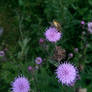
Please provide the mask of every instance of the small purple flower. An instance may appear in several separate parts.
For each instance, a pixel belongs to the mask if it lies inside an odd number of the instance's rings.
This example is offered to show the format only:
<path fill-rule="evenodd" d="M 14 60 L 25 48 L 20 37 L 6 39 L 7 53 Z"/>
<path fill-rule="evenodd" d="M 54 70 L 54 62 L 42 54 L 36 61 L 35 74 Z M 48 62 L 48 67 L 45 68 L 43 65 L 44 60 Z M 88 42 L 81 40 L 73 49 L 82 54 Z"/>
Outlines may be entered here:
<path fill-rule="evenodd" d="M 92 33 L 92 22 L 88 22 L 88 30 L 91 35 Z"/>
<path fill-rule="evenodd" d="M 28 66 L 28 71 L 31 71 L 32 70 L 32 66 Z"/>
<path fill-rule="evenodd" d="M 4 51 L 0 51 L 0 57 L 6 56 L 5 55 Z"/>
<path fill-rule="evenodd" d="M 41 57 L 37 57 L 35 60 L 36 64 L 41 64 L 42 62 L 42 58 Z"/>
<path fill-rule="evenodd" d="M 74 48 L 74 52 L 77 53 L 78 52 L 78 48 Z"/>
<path fill-rule="evenodd" d="M 82 20 L 81 23 L 83 25 L 86 23 Z"/>
<path fill-rule="evenodd" d="M 69 53 L 68 56 L 70 58 L 72 58 L 73 57 L 73 53 Z"/>
<path fill-rule="evenodd" d="M 59 79 L 59 83 L 60 81 L 61 83 L 66 85 L 69 86 L 70 86 L 75 83 L 77 76 L 78 70 L 77 72 L 76 66 L 75 68 L 72 64 L 68 63 L 62 63 L 64 64 L 60 64 L 57 68 L 56 70 L 57 78 Z"/>
<path fill-rule="evenodd" d="M 42 38 L 40 38 L 39 42 L 40 44 L 44 43 L 44 39 Z"/>
<path fill-rule="evenodd" d="M 61 33 L 57 31 L 59 30 L 55 29 L 57 28 L 51 27 L 50 28 L 46 30 L 45 35 L 47 40 L 51 42 L 55 42 L 59 41 L 61 37 Z"/>
<path fill-rule="evenodd" d="M 12 86 L 12 92 L 29 92 L 30 90 L 30 84 L 27 78 L 19 76 L 20 77 L 18 77 L 13 81 Z"/>
<path fill-rule="evenodd" d="M 2 30 L 4 29 L 0 27 L 0 36 L 2 36 L 4 30 Z"/>

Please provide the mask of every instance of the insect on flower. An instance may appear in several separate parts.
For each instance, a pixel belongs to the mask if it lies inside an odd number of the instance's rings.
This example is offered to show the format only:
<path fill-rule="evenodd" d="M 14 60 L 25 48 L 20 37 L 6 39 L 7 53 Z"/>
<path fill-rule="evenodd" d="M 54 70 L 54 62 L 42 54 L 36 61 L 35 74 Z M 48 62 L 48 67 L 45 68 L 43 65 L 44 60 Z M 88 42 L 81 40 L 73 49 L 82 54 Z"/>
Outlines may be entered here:
<path fill-rule="evenodd" d="M 60 31 L 59 33 L 58 30 L 54 27 L 50 27 L 46 30 L 45 35 L 46 39 L 51 42 L 55 42 L 59 41 L 62 35 Z"/>
<path fill-rule="evenodd" d="M 55 20 L 53 20 L 53 23 L 52 21 L 51 26 L 56 28 L 58 31 L 59 32 L 61 32 L 61 27 L 60 23 Z"/>

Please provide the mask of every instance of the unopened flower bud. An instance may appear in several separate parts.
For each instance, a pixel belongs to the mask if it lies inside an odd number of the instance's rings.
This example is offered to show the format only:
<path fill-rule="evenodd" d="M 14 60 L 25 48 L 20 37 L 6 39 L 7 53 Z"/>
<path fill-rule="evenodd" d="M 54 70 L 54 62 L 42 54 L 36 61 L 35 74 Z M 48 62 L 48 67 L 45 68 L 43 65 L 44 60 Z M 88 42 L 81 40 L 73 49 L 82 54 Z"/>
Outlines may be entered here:
<path fill-rule="evenodd" d="M 73 57 L 73 53 L 69 53 L 68 56 L 70 58 L 72 58 Z"/>
<path fill-rule="evenodd" d="M 30 66 L 28 66 L 28 71 L 31 71 L 32 69 L 32 67 Z"/>

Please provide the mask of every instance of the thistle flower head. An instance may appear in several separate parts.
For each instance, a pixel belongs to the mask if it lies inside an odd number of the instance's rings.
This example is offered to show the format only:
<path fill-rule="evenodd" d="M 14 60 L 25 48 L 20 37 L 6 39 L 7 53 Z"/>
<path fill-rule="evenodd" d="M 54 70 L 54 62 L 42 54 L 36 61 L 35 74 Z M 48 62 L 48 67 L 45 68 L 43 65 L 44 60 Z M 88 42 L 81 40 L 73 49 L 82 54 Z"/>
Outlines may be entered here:
<path fill-rule="evenodd" d="M 92 33 L 92 22 L 88 22 L 88 30 L 90 33 L 91 35 Z"/>
<path fill-rule="evenodd" d="M 4 51 L 0 51 L 0 55 L 2 58 L 5 54 Z"/>
<path fill-rule="evenodd" d="M 2 30 L 4 29 L 0 27 L 0 36 L 2 36 L 4 30 Z"/>
<path fill-rule="evenodd" d="M 63 85 L 64 84 L 68 86 L 73 84 L 73 82 L 74 84 L 77 76 L 77 72 L 78 74 L 76 67 L 75 68 L 72 64 L 68 63 L 62 63 L 64 64 L 60 64 L 56 70 L 57 78 L 59 79 L 59 83 L 60 81 Z"/>
<path fill-rule="evenodd" d="M 85 21 L 82 20 L 81 23 L 83 26 L 85 23 Z"/>
<path fill-rule="evenodd" d="M 78 48 L 74 48 L 74 52 L 77 53 L 78 52 Z"/>
<path fill-rule="evenodd" d="M 51 42 L 56 42 L 60 40 L 61 36 L 61 32 L 57 32 L 59 31 L 55 28 L 54 27 L 50 27 L 50 28 L 46 30 L 45 35 L 47 40 Z"/>
<path fill-rule="evenodd" d="M 12 84 L 12 92 L 29 92 L 30 90 L 30 85 L 28 80 L 26 79 L 28 78 L 22 77 L 18 76 L 20 77 L 16 78 Z"/>
<path fill-rule="evenodd" d="M 69 53 L 68 56 L 70 58 L 72 58 L 73 57 L 73 53 Z"/>
<path fill-rule="evenodd" d="M 45 40 L 42 38 L 40 38 L 39 43 L 42 44 L 43 44 Z"/>
<path fill-rule="evenodd" d="M 41 64 L 42 62 L 42 58 L 41 57 L 37 57 L 35 60 L 36 64 Z"/>
<path fill-rule="evenodd" d="M 32 66 L 28 66 L 28 71 L 31 71 L 32 70 Z"/>

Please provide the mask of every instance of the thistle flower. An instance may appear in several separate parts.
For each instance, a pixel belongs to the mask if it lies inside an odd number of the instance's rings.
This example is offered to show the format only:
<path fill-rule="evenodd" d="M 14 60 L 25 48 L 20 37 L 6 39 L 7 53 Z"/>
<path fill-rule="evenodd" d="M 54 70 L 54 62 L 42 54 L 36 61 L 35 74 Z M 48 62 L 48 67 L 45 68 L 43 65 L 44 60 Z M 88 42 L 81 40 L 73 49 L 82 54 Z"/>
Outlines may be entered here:
<path fill-rule="evenodd" d="M 28 66 L 28 71 L 31 71 L 32 69 L 32 67 L 30 66 Z"/>
<path fill-rule="evenodd" d="M 28 80 L 27 79 L 27 78 L 19 76 L 20 77 L 16 78 L 12 84 L 12 92 L 29 92 L 30 90 L 30 84 Z"/>
<path fill-rule="evenodd" d="M 73 53 L 69 53 L 68 56 L 70 58 L 72 58 L 73 57 Z"/>
<path fill-rule="evenodd" d="M 92 22 L 88 22 L 88 30 L 92 35 Z"/>
<path fill-rule="evenodd" d="M 50 27 L 50 28 L 46 30 L 45 35 L 47 40 L 51 42 L 56 42 L 60 40 L 61 36 L 61 32 L 57 32 L 59 31 L 55 28 L 54 27 Z"/>
<path fill-rule="evenodd" d="M 44 39 L 42 38 L 40 38 L 39 42 L 40 44 L 44 43 Z"/>
<path fill-rule="evenodd" d="M 2 30 L 4 29 L 0 27 L 0 36 L 2 36 L 4 30 Z"/>
<path fill-rule="evenodd" d="M 74 48 L 74 52 L 77 53 L 78 52 L 78 48 Z"/>
<path fill-rule="evenodd" d="M 83 25 L 86 23 L 82 20 L 81 23 Z"/>
<path fill-rule="evenodd" d="M 61 83 L 66 85 L 69 86 L 70 86 L 74 83 L 75 83 L 77 76 L 77 72 L 78 74 L 76 67 L 75 68 L 72 64 L 68 63 L 62 63 L 64 64 L 60 64 L 56 70 L 57 78 L 59 79 L 59 83 L 60 81 Z"/>
<path fill-rule="evenodd" d="M 5 55 L 4 51 L 0 51 L 0 57 L 3 57 Z"/>
<path fill-rule="evenodd" d="M 37 57 L 35 60 L 36 64 L 41 64 L 42 62 L 42 58 L 41 57 Z"/>

